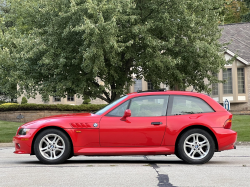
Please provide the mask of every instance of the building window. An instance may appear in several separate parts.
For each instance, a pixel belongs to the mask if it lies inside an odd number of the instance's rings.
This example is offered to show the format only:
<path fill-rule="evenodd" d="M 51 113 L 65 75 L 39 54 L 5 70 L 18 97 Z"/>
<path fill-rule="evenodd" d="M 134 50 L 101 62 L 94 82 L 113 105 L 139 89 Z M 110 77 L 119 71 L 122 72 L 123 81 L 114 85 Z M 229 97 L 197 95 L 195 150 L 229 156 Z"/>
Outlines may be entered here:
<path fill-rule="evenodd" d="M 227 80 L 226 81 L 223 85 L 223 93 L 226 94 L 231 94 L 233 93 L 232 86 L 232 69 L 230 68 L 223 70 L 223 80 Z"/>
<path fill-rule="evenodd" d="M 135 82 L 134 87 L 134 92 L 136 92 L 140 90 L 142 90 L 142 80 L 134 79 Z"/>
<path fill-rule="evenodd" d="M 153 90 L 154 88 L 152 82 L 149 81 L 147 82 L 148 90 Z"/>
<path fill-rule="evenodd" d="M 61 102 L 61 97 L 56 96 L 54 97 L 53 98 L 54 102 Z"/>
<path fill-rule="evenodd" d="M 218 95 L 218 83 L 213 83 L 212 86 L 212 95 Z M 218 78 L 218 74 L 213 74 L 214 77 Z"/>
<path fill-rule="evenodd" d="M 245 93 L 245 81 L 244 68 L 238 68 L 237 71 L 238 85 L 238 93 Z"/>
<path fill-rule="evenodd" d="M 67 101 L 74 101 L 74 95 L 67 95 Z"/>

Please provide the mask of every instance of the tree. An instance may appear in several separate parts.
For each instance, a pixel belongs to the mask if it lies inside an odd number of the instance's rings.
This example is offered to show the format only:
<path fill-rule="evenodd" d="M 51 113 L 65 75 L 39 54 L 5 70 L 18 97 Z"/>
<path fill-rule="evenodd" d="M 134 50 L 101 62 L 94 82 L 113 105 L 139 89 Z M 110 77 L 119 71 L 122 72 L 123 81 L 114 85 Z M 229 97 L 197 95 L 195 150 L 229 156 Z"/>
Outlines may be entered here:
<path fill-rule="evenodd" d="M 223 0 L 214 1 L 210 0 L 175 0 L 171 1 L 161 0 L 55 0 L 31 0 L 27 1 L 13 0 L 6 0 L 7 5 L 11 7 L 11 13 L 0 19 L 16 22 L 13 27 L 6 29 L 5 34 L 0 37 L 4 46 L 0 52 L 1 71 L 5 71 L 3 67 L 7 66 L 14 67 L 10 71 L 11 77 L 19 86 L 19 93 L 26 91 L 28 95 L 34 97 L 37 92 L 43 96 L 44 100 L 48 99 L 48 95 L 64 96 L 68 94 L 75 94 L 88 96 L 93 99 L 97 97 L 109 103 L 126 93 L 129 87 L 133 82 L 133 78 L 150 80 L 153 85 L 158 85 L 162 82 L 166 83 L 171 87 L 185 88 L 189 86 L 195 86 L 196 90 L 210 92 L 209 85 L 204 84 L 204 79 L 208 79 L 210 83 L 221 82 L 211 74 L 219 71 L 226 63 L 222 54 L 222 48 L 218 41 L 221 35 L 221 31 L 218 26 L 221 20 L 221 13 L 224 4 Z"/>
<path fill-rule="evenodd" d="M 243 19 L 244 15 L 248 13 L 249 11 L 248 7 L 246 6 L 245 2 L 236 0 L 227 0 L 227 3 L 225 5 L 225 17 L 224 22 L 225 24 L 234 23 L 238 23 L 243 21 Z"/>
<path fill-rule="evenodd" d="M 3 37 L 6 29 L 13 26 L 13 22 L 11 20 L 3 19 L 4 15 L 9 14 L 10 12 L 10 7 L 5 4 L 5 1 L 1 0 L 0 1 L 0 53 L 1 57 L 0 68 L 0 96 L 2 100 L 6 100 L 9 99 L 12 101 L 16 98 L 17 94 L 17 82 L 13 80 L 12 72 L 14 67 L 10 59 L 10 54 L 8 48 L 12 48 L 10 47 L 6 47 L 11 45 L 10 43 L 6 44 L 6 40 L 2 40 Z"/>
<path fill-rule="evenodd" d="M 243 21 L 246 22 L 250 22 L 250 0 L 244 0 L 245 3 L 249 10 L 247 14 L 243 15 Z"/>

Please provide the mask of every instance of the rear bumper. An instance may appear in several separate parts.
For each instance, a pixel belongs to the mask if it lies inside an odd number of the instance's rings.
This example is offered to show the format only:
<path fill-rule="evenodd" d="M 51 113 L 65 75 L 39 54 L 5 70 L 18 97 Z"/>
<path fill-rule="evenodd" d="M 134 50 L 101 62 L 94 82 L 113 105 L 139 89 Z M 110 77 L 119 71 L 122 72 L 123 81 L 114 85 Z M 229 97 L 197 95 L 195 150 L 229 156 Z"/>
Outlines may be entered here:
<path fill-rule="evenodd" d="M 214 131 L 218 142 L 218 151 L 220 151 L 232 149 L 236 149 L 235 143 L 237 139 L 237 132 L 234 131 L 230 129 L 218 128 L 213 128 Z"/>

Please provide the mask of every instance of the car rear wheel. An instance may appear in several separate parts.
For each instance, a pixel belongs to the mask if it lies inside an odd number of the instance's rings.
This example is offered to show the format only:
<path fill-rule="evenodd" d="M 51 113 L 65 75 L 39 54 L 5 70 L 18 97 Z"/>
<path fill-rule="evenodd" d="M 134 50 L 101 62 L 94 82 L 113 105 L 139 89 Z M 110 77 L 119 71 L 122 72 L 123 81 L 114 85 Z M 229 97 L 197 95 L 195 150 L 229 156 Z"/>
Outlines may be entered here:
<path fill-rule="evenodd" d="M 204 130 L 200 129 L 191 129 L 184 133 L 181 137 L 177 146 L 179 157 L 184 161 L 191 164 L 202 164 L 208 162 L 212 157 L 214 153 L 215 148 L 215 144 L 213 139 L 209 133 Z"/>
<path fill-rule="evenodd" d="M 46 164 L 58 164 L 63 162 L 68 159 L 71 153 L 71 145 L 69 140 L 65 133 L 60 130 L 56 129 L 47 129 L 43 131 L 37 136 L 37 137 L 34 144 L 34 149 L 36 157 L 42 162 Z"/>

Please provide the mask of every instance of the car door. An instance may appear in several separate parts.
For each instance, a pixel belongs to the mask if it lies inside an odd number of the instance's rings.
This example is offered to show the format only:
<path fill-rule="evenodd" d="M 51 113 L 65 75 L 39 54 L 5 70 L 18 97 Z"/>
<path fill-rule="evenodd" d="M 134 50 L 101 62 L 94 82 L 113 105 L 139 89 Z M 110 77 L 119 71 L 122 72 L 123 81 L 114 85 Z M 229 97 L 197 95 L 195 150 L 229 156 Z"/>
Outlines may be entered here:
<path fill-rule="evenodd" d="M 168 95 L 154 95 L 152 96 L 142 96 L 133 98 L 123 103 L 107 114 L 100 119 L 100 145 L 103 147 L 125 147 L 148 146 L 160 146 L 163 139 L 166 127 L 166 113 L 168 101 Z M 131 117 L 127 117 L 125 121 L 121 121 L 121 117 L 122 117 L 126 109 L 131 109 Z"/>

